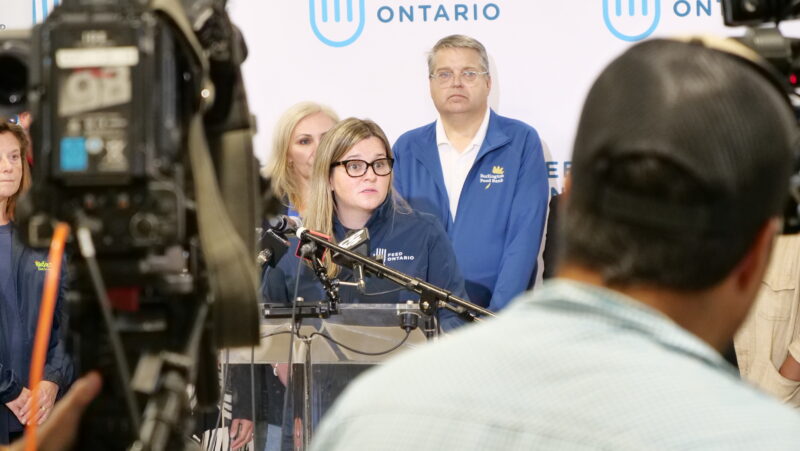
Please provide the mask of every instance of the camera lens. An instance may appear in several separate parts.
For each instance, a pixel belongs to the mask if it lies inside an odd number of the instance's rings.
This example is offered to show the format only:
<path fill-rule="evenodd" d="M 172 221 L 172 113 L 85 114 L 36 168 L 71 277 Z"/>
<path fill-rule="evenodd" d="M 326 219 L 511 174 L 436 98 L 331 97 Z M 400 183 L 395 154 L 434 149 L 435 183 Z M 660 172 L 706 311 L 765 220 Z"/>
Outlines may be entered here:
<path fill-rule="evenodd" d="M 17 30 L 3 32 L 0 36 L 0 81 L 0 115 L 10 117 L 27 109 L 27 87 L 29 79 L 29 67 L 30 49 L 29 32 Z"/>
<path fill-rule="evenodd" d="M 0 107 L 23 107 L 25 103 L 28 75 L 28 66 L 19 56 L 12 53 L 0 54 L 0 65 L 3 69 L 0 73 Z"/>

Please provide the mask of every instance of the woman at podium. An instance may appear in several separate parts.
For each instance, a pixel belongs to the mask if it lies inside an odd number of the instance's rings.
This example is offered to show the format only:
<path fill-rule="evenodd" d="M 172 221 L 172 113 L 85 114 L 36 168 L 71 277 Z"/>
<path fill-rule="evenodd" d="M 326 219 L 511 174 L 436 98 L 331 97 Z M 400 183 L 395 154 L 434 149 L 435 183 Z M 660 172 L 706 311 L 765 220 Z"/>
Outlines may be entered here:
<path fill-rule="evenodd" d="M 301 204 L 305 228 L 328 235 L 338 243 L 353 232 L 368 231 L 369 241 L 351 249 L 382 260 L 387 266 L 445 289 L 462 298 L 467 297 L 463 278 L 457 265 L 452 246 L 442 227 L 433 216 L 412 210 L 393 189 L 393 158 L 390 144 L 381 128 L 372 121 L 350 118 L 336 124 L 323 135 L 314 157 L 307 190 L 302 202 L 292 201 L 295 205 Z M 299 240 L 291 237 L 289 251 L 272 267 L 265 264 L 262 282 L 262 292 L 265 302 L 272 304 L 288 303 L 296 297 L 302 297 L 306 303 L 327 301 L 325 290 L 311 267 L 294 254 Z M 282 437 L 285 448 L 298 439 L 298 435 L 304 424 L 314 426 L 335 398 L 354 377 L 369 366 L 363 365 L 317 365 L 314 379 L 316 395 L 308 423 L 295 408 L 301 405 L 302 390 L 292 389 L 291 401 L 283 415 Z M 340 284 L 339 295 L 341 303 L 399 303 L 419 300 L 417 294 L 398 287 L 387 280 L 366 276 L 361 288 Z M 351 269 L 338 267 L 327 254 L 322 260 L 329 278 L 347 282 L 356 282 Z M 462 320 L 449 310 L 439 309 L 440 327 L 446 331 L 462 325 Z M 273 365 L 276 376 L 285 375 L 287 365 Z M 273 427 L 272 438 L 279 433 Z M 266 379 L 275 382 L 270 374 Z"/>
<path fill-rule="evenodd" d="M 305 207 L 304 224 L 307 228 L 327 235 L 339 242 L 352 232 L 366 228 L 369 233 L 368 255 L 382 259 L 387 266 L 445 289 L 462 298 L 467 298 L 463 280 L 450 242 L 441 226 L 433 216 L 412 210 L 392 188 L 393 157 L 390 144 L 381 128 L 373 121 L 350 118 L 338 123 L 324 135 L 316 152 Z M 274 268 L 266 271 L 262 283 L 263 298 L 269 303 L 286 303 L 295 297 L 295 281 L 298 287 L 296 295 L 308 302 L 325 301 L 325 291 L 311 268 L 290 252 Z M 365 285 L 361 290 L 351 286 L 340 286 L 340 298 L 343 303 L 395 303 L 418 299 L 418 295 L 403 289 L 384 279 L 366 277 Z M 337 265 L 326 255 L 323 260 L 329 277 L 351 282 L 355 281 L 352 272 Z M 460 319 L 448 310 L 440 310 L 441 328 L 448 330 L 462 324 Z M 292 239 L 290 250 L 296 249 L 297 240 Z"/>

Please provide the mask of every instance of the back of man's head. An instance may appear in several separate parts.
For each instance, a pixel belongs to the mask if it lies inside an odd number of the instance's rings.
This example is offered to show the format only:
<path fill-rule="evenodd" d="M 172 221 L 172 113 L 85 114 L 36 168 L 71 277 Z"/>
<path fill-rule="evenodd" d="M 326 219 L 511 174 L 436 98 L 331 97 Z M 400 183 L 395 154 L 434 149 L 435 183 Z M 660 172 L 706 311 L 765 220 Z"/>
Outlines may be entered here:
<path fill-rule="evenodd" d="M 678 290 L 697 290 L 711 287 L 726 277 L 750 248 L 759 230 L 770 218 L 780 214 L 787 190 L 797 126 L 790 108 L 777 87 L 745 60 L 696 44 L 654 39 L 634 46 L 609 65 L 594 84 L 585 103 L 574 147 L 570 194 L 564 216 L 563 255 L 565 263 L 582 265 L 600 274 L 607 285 L 647 284 Z"/>

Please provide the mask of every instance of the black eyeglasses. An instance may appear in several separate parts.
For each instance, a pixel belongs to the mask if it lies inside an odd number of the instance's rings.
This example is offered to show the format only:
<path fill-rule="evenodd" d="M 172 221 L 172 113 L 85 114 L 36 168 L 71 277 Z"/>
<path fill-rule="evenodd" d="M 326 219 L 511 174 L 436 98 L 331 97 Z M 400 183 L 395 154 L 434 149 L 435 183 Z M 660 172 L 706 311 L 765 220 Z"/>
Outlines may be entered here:
<path fill-rule="evenodd" d="M 359 177 L 365 175 L 369 167 L 372 167 L 374 173 L 379 176 L 385 176 L 390 174 L 392 170 L 394 159 L 390 158 L 381 158 L 369 163 L 363 160 L 354 159 L 341 161 L 332 163 L 330 167 L 334 168 L 338 166 L 344 166 L 347 174 L 351 177 Z"/>

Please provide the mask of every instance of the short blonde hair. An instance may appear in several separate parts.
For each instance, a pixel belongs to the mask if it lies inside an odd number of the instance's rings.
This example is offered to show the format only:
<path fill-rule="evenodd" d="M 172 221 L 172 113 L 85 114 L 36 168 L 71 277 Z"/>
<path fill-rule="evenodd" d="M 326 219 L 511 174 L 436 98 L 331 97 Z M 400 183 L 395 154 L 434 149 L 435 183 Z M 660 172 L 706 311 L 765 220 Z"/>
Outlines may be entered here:
<path fill-rule="evenodd" d="M 331 118 L 334 122 L 338 122 L 338 116 L 331 108 L 314 102 L 307 101 L 293 105 L 283 113 L 276 124 L 273 135 L 271 156 L 268 163 L 261 171 L 262 176 L 271 178 L 271 186 L 274 193 L 278 198 L 286 201 L 296 208 L 303 208 L 305 201 L 302 197 L 303 193 L 299 192 L 299 187 L 288 161 L 288 154 L 293 132 L 298 123 L 308 116 L 321 112 Z"/>

